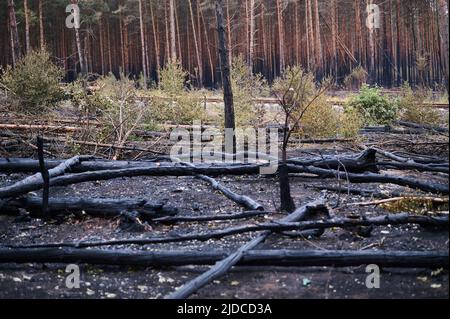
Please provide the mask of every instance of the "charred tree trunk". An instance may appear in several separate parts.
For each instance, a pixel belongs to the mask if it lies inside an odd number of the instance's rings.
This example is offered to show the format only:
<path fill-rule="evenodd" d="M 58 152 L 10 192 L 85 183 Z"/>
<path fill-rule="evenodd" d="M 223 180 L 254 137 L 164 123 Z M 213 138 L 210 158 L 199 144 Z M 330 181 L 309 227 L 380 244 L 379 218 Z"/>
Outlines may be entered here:
<path fill-rule="evenodd" d="M 49 171 L 47 169 L 45 165 L 44 152 L 44 142 L 42 138 L 38 137 L 37 141 L 38 153 L 40 170 L 41 176 L 43 183 L 43 190 L 42 203 L 41 210 L 42 216 L 46 216 L 47 214 L 49 197 L 50 177 Z"/>
<path fill-rule="evenodd" d="M 226 273 L 243 258 L 244 254 L 251 250 L 267 239 L 272 233 L 271 231 L 267 231 L 242 246 L 235 252 L 219 262 L 216 263 L 210 270 L 195 278 L 183 286 L 173 293 L 166 297 L 166 299 L 185 299 L 197 291 L 210 282 Z M 303 207 L 279 221 L 282 222 L 293 222 L 305 219 L 306 217 L 313 213 L 322 212 L 326 212 L 328 215 L 328 210 L 324 205 L 317 203 L 313 203 Z"/>
<path fill-rule="evenodd" d="M 12 48 L 13 60 L 16 63 L 20 60 L 21 56 L 21 52 L 17 24 L 14 0 L 8 0 L 8 13 L 9 23 L 11 35 L 11 40 Z"/>
<path fill-rule="evenodd" d="M 387 226 L 390 225 L 407 225 L 412 224 L 424 227 L 444 230 L 448 230 L 449 220 L 448 216 L 444 217 L 412 216 L 408 213 L 397 214 L 368 218 L 363 217 L 359 219 L 353 218 L 339 218 L 304 221 L 312 216 L 318 216 L 327 217 L 329 213 L 327 208 L 314 202 L 304 206 L 285 218 L 280 220 L 261 224 L 252 224 L 215 230 L 207 232 L 183 234 L 159 237 L 141 238 L 143 237 L 114 240 L 100 241 L 89 241 L 69 242 L 16 245 L 2 245 L 8 248 L 61 248 L 65 247 L 76 248 L 86 248 L 112 246 L 135 245 L 145 246 L 146 245 L 166 243 L 174 243 L 190 241 L 203 241 L 216 240 L 231 236 L 235 236 L 241 234 L 257 232 L 263 232 L 260 236 L 247 243 L 221 263 L 212 268 L 207 277 L 210 279 L 222 274 L 235 264 L 236 260 L 240 258 L 244 252 L 252 249 L 265 240 L 273 233 L 280 233 L 283 235 L 288 231 L 296 231 L 296 236 L 301 237 L 311 233 L 312 231 L 320 230 L 322 235 L 324 230 L 334 228 L 348 229 L 352 231 L 356 228 L 361 227 Z M 203 279 L 195 281 L 200 283 L 207 279 L 202 275 Z M 193 289 L 191 284 L 189 289 Z"/>
<path fill-rule="evenodd" d="M 216 12 L 218 32 L 219 42 L 219 52 L 221 65 L 223 88 L 224 93 L 225 113 L 225 128 L 233 130 L 233 154 L 236 149 L 236 140 L 234 136 L 235 124 L 234 104 L 233 99 L 233 92 L 231 82 L 231 67 L 229 59 L 229 49 L 227 45 L 226 38 L 226 29 L 223 10 L 224 8 L 223 0 L 216 0 Z"/>
<path fill-rule="evenodd" d="M 375 264 L 381 267 L 420 268 L 449 268 L 449 252 L 434 252 L 412 251 L 408 252 L 396 251 L 326 251 L 322 250 L 316 251 L 294 250 L 255 250 L 246 252 L 235 266 L 269 266 L 292 267 L 323 267 L 327 266 L 334 267 L 346 267 Z M 213 265 L 226 257 L 226 252 L 164 251 L 153 252 L 149 251 L 139 252 L 128 250 L 81 249 L 71 248 L 56 249 L 52 248 L 42 249 L 15 249 L 1 248 L 0 253 L 0 263 L 77 263 L 97 265 L 114 265 L 144 267 L 168 267 L 194 265 Z"/>
<path fill-rule="evenodd" d="M 25 194 L 31 191 L 40 189 L 44 186 L 44 181 L 40 172 L 34 175 L 12 185 L 0 188 L 0 199 L 18 196 Z M 63 174 L 67 171 L 72 167 L 78 164 L 82 161 L 89 158 L 85 157 L 80 157 L 76 156 L 66 161 L 54 168 L 48 171 L 48 178 L 59 176 Z M 43 170 L 45 166 L 42 159 L 40 161 L 40 170 Z"/>
<path fill-rule="evenodd" d="M 281 205 L 280 210 L 288 212 L 292 212 L 296 209 L 295 204 L 291 195 L 291 192 L 289 178 L 289 171 L 287 166 L 286 163 L 282 163 L 279 167 L 279 173 L 278 171 L 279 176 L 280 198 Z"/>
<path fill-rule="evenodd" d="M 138 216 L 144 220 L 150 220 L 168 216 L 173 216 L 178 213 L 178 209 L 167 205 L 163 202 L 154 202 L 144 199 L 127 199 L 83 198 L 61 198 L 49 198 L 47 210 L 50 215 L 55 215 L 65 213 L 79 213 L 84 212 L 89 215 L 106 217 L 110 218 L 119 216 L 122 212 L 126 211 L 130 212 L 134 211 L 140 214 Z M 2 212 L 16 213 L 19 208 L 24 208 L 39 216 L 42 205 L 42 198 L 30 196 L 5 202 L 2 207 Z"/>

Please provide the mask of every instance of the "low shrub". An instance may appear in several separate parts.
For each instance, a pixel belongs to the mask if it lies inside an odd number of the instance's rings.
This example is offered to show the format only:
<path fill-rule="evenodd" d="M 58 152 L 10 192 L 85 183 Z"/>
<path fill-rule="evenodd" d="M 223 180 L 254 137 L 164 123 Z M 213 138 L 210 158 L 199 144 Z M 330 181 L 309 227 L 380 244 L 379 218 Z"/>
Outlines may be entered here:
<path fill-rule="evenodd" d="M 160 122 L 169 121 L 178 124 L 191 124 L 195 120 L 206 120 L 206 113 L 203 106 L 203 97 L 199 92 L 187 90 L 187 72 L 183 70 L 179 62 L 169 62 L 160 72 L 160 78 L 159 89 L 150 91 L 149 95 L 153 103 L 150 104 L 151 114 L 150 122 L 156 121 Z"/>
<path fill-rule="evenodd" d="M 19 99 L 18 103 L 12 103 L 15 107 L 14 111 L 31 114 L 40 114 L 48 110 L 51 106 L 64 97 L 64 93 L 60 85 L 60 83 L 64 75 L 64 70 L 53 63 L 50 58 L 50 54 L 46 51 L 33 51 L 20 60 L 14 68 L 10 66 L 7 67 L 1 79 L 1 83 Z"/>
<path fill-rule="evenodd" d="M 362 85 L 367 82 L 368 77 L 368 73 L 367 72 L 362 66 L 359 66 L 354 69 L 353 69 L 351 73 L 345 77 L 344 82 L 345 87 L 348 89 L 361 89 Z"/>
<path fill-rule="evenodd" d="M 435 108 L 424 106 L 425 102 L 429 97 L 430 95 L 428 90 L 422 89 L 415 91 L 412 89 L 408 83 L 404 83 L 401 89 L 400 96 L 397 101 L 400 113 L 400 118 L 405 121 L 412 122 L 420 124 L 435 125 L 441 124 L 441 116 L 439 112 Z"/>
<path fill-rule="evenodd" d="M 254 75 L 242 56 L 239 56 L 233 59 L 231 74 L 231 81 L 234 99 L 235 115 L 236 127 L 242 127 L 240 128 L 251 126 L 257 128 L 265 114 L 264 108 L 258 107 L 254 102 L 254 98 L 263 96 L 265 91 L 267 91 L 267 85 L 261 74 Z"/>
<path fill-rule="evenodd" d="M 334 137 L 338 134 L 340 116 L 338 111 L 332 107 L 332 106 L 327 100 L 326 96 L 322 95 L 314 101 L 305 113 L 301 122 L 301 128 L 304 134 L 309 137 L 318 138 L 329 138 Z"/>
<path fill-rule="evenodd" d="M 364 119 L 359 111 L 352 107 L 346 107 L 340 117 L 339 135 L 345 138 L 352 138 L 358 136 L 360 131 L 364 124 Z"/>
<path fill-rule="evenodd" d="M 349 101 L 348 106 L 349 107 L 359 111 L 364 119 L 364 125 L 389 125 L 397 118 L 398 108 L 396 101 L 393 101 L 382 95 L 380 87 L 369 87 L 366 83 L 362 87 L 360 94 L 354 97 Z"/>

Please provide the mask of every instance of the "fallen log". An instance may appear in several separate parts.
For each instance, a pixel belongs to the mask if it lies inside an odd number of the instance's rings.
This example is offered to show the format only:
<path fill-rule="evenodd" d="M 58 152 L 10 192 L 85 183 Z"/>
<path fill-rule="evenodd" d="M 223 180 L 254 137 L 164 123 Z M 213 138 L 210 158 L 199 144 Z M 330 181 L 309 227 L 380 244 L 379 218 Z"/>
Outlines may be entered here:
<path fill-rule="evenodd" d="M 50 182 L 50 186 L 66 186 L 85 182 L 114 179 L 124 177 L 151 176 L 188 176 L 205 175 L 209 176 L 234 175 L 256 175 L 260 174 L 261 165 L 218 165 L 187 167 L 182 165 L 172 164 L 163 164 L 155 165 L 154 163 L 152 167 L 136 167 L 124 169 L 87 172 L 52 178 Z M 358 183 L 390 183 L 411 188 L 433 193 L 439 193 L 447 195 L 449 191 L 448 185 L 439 184 L 421 181 L 414 179 L 405 177 L 371 173 L 359 174 L 328 169 L 324 169 L 312 166 L 303 166 L 290 164 L 288 167 L 290 173 L 307 173 L 316 175 L 322 178 L 336 178 L 340 176 L 344 177 L 351 182 Z M 7 192 L 4 187 L 3 193 L 8 195 L 2 195 L 2 189 L 0 189 L 0 198 L 16 196 L 22 193 L 17 194 L 11 191 Z M 26 192 L 38 190 L 42 187 L 41 183 L 36 183 Z"/>
<path fill-rule="evenodd" d="M 171 224 L 185 222 L 199 222 L 222 221 L 228 221 L 242 219 L 246 219 L 256 217 L 261 217 L 267 215 L 271 215 L 275 212 L 257 211 L 245 211 L 247 212 L 231 214 L 215 215 L 190 216 L 185 216 L 167 217 L 155 219 L 152 221 L 159 222 L 165 224 Z"/>
<path fill-rule="evenodd" d="M 118 161 L 96 160 L 89 160 L 83 161 L 71 168 L 71 172 L 75 173 L 79 173 L 91 171 L 113 170 L 120 169 L 124 169 L 140 167 L 156 167 L 155 161 L 164 162 L 170 161 L 170 157 L 159 156 L 154 158 L 154 160 L 140 161 L 139 162 L 133 161 Z M 0 172 L 9 173 L 34 173 L 39 172 L 39 163 L 37 160 L 24 158 L 0 158 Z M 64 162 L 61 160 L 54 160 L 48 159 L 45 164 L 47 169 L 52 169 Z"/>
<path fill-rule="evenodd" d="M 376 173 L 380 172 L 377 166 L 376 155 L 376 150 L 372 149 L 368 149 L 356 157 L 337 157 L 312 160 L 308 161 L 296 160 L 288 160 L 288 163 L 291 164 L 305 166 L 312 166 L 325 169 L 338 169 L 349 172 L 358 173 L 371 172 Z"/>
<path fill-rule="evenodd" d="M 96 171 L 69 175 L 52 178 L 50 182 L 50 186 L 65 186 L 87 182 L 107 180 L 124 177 L 153 176 L 187 176 L 206 175 L 210 176 L 233 175 L 258 175 L 262 166 L 256 165 L 239 165 L 217 166 L 201 166 L 191 167 L 172 165 L 165 166 L 139 167 L 128 169 Z M 360 174 L 340 172 L 341 171 L 323 169 L 311 166 L 307 167 L 295 165 L 288 165 L 289 173 L 305 173 L 317 175 L 321 178 L 336 178 L 340 176 L 354 183 L 390 183 L 432 193 L 440 193 L 445 195 L 449 194 L 449 186 L 448 185 L 419 181 L 411 178 L 370 173 Z M 0 190 L 0 198 L 17 196 L 23 194 L 24 189 L 21 188 L 12 190 L 7 187 Z M 27 192 L 38 190 L 42 187 L 42 182 L 29 184 L 25 191 Z"/>
<path fill-rule="evenodd" d="M 247 209 L 256 211 L 259 210 L 261 211 L 264 210 L 264 207 L 249 197 L 244 195 L 240 195 L 234 192 L 230 189 L 221 184 L 216 180 L 208 176 L 204 175 L 196 175 L 196 178 L 205 181 L 211 185 L 214 189 L 221 192 L 222 194 L 236 203 L 247 208 Z M 195 168 L 194 164 L 183 162 L 180 164 L 193 168 Z"/>
<path fill-rule="evenodd" d="M 154 161 L 163 162 L 169 162 L 174 160 L 178 162 L 188 162 L 192 158 L 201 158 L 206 154 L 198 153 L 186 155 L 179 155 L 177 158 L 168 156 L 158 156 L 150 161 L 111 161 L 101 160 L 85 161 L 73 167 L 71 171 L 75 173 L 94 171 L 125 169 L 149 167 L 157 166 Z M 375 151 L 370 149 L 354 157 L 341 157 L 321 158 L 309 160 L 292 159 L 292 162 L 299 165 L 314 166 L 322 168 L 337 168 L 345 166 L 350 171 L 354 170 L 359 172 L 372 171 L 377 172 L 375 155 Z M 30 172 L 34 173 L 39 172 L 39 165 L 38 160 L 17 158 L 0 158 L 0 172 L 11 173 L 26 172 Z M 225 153 L 214 154 L 223 158 L 229 158 L 235 160 L 246 157 L 267 161 L 277 161 L 278 159 L 266 154 L 249 152 L 241 152 L 234 155 Z M 46 165 L 47 169 L 52 169 L 63 162 L 60 160 L 47 160 Z M 223 166 L 227 166 L 226 162 Z"/>
<path fill-rule="evenodd" d="M 186 176 L 207 175 L 211 176 L 232 175 L 243 175 L 250 174 L 255 175 L 260 173 L 260 166 L 256 165 L 239 165 L 217 166 L 200 166 L 192 167 L 180 166 L 174 165 L 147 167 L 138 167 L 129 169 L 111 170 L 88 172 L 63 176 L 52 179 L 50 183 L 51 186 L 64 186 L 86 182 L 93 181 L 107 180 L 125 177 L 152 176 Z"/>
<path fill-rule="evenodd" d="M 204 175 L 197 175 L 197 179 L 198 178 L 209 183 L 214 189 L 219 191 L 225 195 L 226 197 L 250 210 L 260 211 L 264 210 L 264 207 L 249 197 L 244 195 L 239 195 L 232 191 L 228 188 L 220 184 L 219 182 L 212 178 Z"/>
<path fill-rule="evenodd" d="M 269 266 L 292 267 L 328 266 L 333 267 L 346 267 L 375 264 L 381 267 L 421 268 L 449 268 L 449 251 L 436 252 L 418 251 L 330 251 L 280 250 L 252 250 L 244 253 L 241 259 L 235 266 Z M 63 248 L 59 249 L 0 249 L 0 263 L 13 263 L 17 264 L 30 263 L 48 263 L 108 265 L 147 267 L 162 267 L 196 265 L 211 265 L 221 260 L 227 256 L 227 252 L 163 251 L 159 252 L 118 250 L 84 249 Z"/>
<path fill-rule="evenodd" d="M 399 155 L 406 156 L 411 159 L 418 163 L 435 165 L 442 165 L 447 164 L 448 166 L 448 159 L 431 155 L 415 153 L 413 153 L 402 151 L 396 151 L 395 154 Z"/>
<path fill-rule="evenodd" d="M 362 128 L 359 132 L 359 134 L 364 135 L 383 133 L 386 133 L 400 135 L 420 135 L 428 133 L 433 134 L 439 133 L 439 132 L 431 130 L 427 130 L 422 128 L 413 128 L 413 127 L 398 129 L 388 126 L 376 126 L 374 127 L 368 127 Z"/>
<path fill-rule="evenodd" d="M 38 189 L 42 188 L 44 183 L 40 172 L 36 174 L 14 184 L 6 187 L 0 188 L 0 199 L 19 196 Z M 74 166 L 85 160 L 92 158 L 90 157 L 84 157 L 76 156 L 62 163 L 56 167 L 48 171 L 48 176 L 50 179 L 64 174 L 68 171 Z"/>
<path fill-rule="evenodd" d="M 144 220 L 150 220 L 167 216 L 173 216 L 178 213 L 178 209 L 167 205 L 163 202 L 154 202 L 144 199 L 130 199 L 74 198 L 49 198 L 47 213 L 52 214 L 64 213 L 68 212 L 79 213 L 84 212 L 89 215 L 99 216 L 111 218 L 119 216 L 124 211 L 134 211 L 139 213 L 140 217 Z M 41 208 L 42 198 L 32 196 L 6 201 L 0 206 L 2 213 L 12 213 L 17 212 L 20 207 L 34 213 L 38 213 Z"/>
<path fill-rule="evenodd" d="M 270 228 L 272 224 L 262 224 L 266 226 L 256 225 L 247 226 L 247 225 L 229 228 L 203 233 L 180 234 L 178 235 L 162 237 L 155 237 L 143 239 L 141 238 L 135 239 L 106 241 L 88 242 L 89 241 L 70 243 L 39 244 L 29 245 L 9 246 L 13 248 L 40 248 L 63 247 L 83 248 L 90 247 L 112 246 L 119 245 L 145 245 L 161 243 L 192 241 L 198 240 L 199 241 L 205 241 L 213 239 L 218 239 L 239 234 L 256 231 L 264 230 L 268 227 Z M 316 212 L 323 213 L 327 211 L 325 206 L 307 206 L 309 209 L 303 208 L 296 211 L 301 219 L 305 218 Z M 320 228 L 320 227 L 307 228 L 306 230 Z"/>
<path fill-rule="evenodd" d="M 448 168 L 448 162 L 444 160 L 428 159 L 420 159 L 411 157 L 407 158 L 402 156 L 397 155 L 393 153 L 380 149 L 377 148 L 376 151 L 383 156 L 387 158 L 395 161 L 400 163 L 404 163 L 412 166 L 417 165 L 419 165 L 415 167 L 421 167 L 421 165 L 430 164 L 430 167 L 433 167 L 434 165 L 441 166 L 447 166 Z"/>
<path fill-rule="evenodd" d="M 23 124 L 24 125 L 16 124 L 0 124 L 0 130 L 24 131 L 36 130 L 55 131 L 69 133 L 79 132 L 83 130 L 83 128 L 81 127 L 75 127 L 62 125 L 62 126 L 45 125 Z"/>
<path fill-rule="evenodd" d="M 131 245 L 146 245 L 164 243 L 169 243 L 191 241 L 205 241 L 252 232 L 267 231 L 265 233 L 290 231 L 294 230 L 301 231 L 315 229 L 344 228 L 353 228 L 359 226 L 366 226 L 364 227 L 378 226 L 416 224 L 425 227 L 448 227 L 450 217 L 411 216 L 407 213 L 403 213 L 363 219 L 353 218 L 339 218 L 317 221 L 305 221 L 296 223 L 287 218 L 277 222 L 239 226 L 202 233 L 193 233 L 162 237 L 140 238 L 119 240 L 101 241 L 92 241 L 52 243 L 24 245 L 4 245 L 5 247 L 14 248 L 53 248 L 64 247 L 81 248 L 110 246 Z M 321 206 L 308 206 L 308 209 L 303 207 L 296 212 L 302 213 L 301 217 L 315 211 L 323 214 L 324 210 L 318 210 Z"/>
<path fill-rule="evenodd" d="M 440 184 L 422 181 L 406 177 L 398 176 L 393 176 L 385 174 L 381 174 L 367 173 L 363 174 L 347 173 L 334 170 L 328 170 L 310 166 L 308 167 L 289 165 L 289 169 L 290 173 L 307 173 L 316 175 L 322 178 L 336 178 L 340 177 L 354 183 L 388 183 L 420 190 L 431 193 L 437 193 L 447 195 L 449 194 L 449 185 Z"/>
<path fill-rule="evenodd" d="M 400 156 L 397 156 L 396 154 L 382 150 L 383 149 L 376 149 L 377 153 L 378 153 L 387 158 L 398 162 L 405 163 L 413 163 L 415 162 L 411 160 Z"/>
<path fill-rule="evenodd" d="M 197 179 L 198 178 L 209 183 L 214 189 L 219 191 L 227 197 L 236 203 L 240 205 L 245 207 L 250 210 L 264 210 L 263 206 L 255 201 L 251 198 L 247 196 L 237 194 L 226 187 L 220 184 L 219 182 L 212 178 L 204 175 L 197 175 Z"/>
<path fill-rule="evenodd" d="M 49 187 L 50 175 L 48 170 L 45 166 L 44 149 L 44 143 L 42 138 L 38 136 L 37 140 L 38 154 L 40 170 L 41 175 L 43 182 L 43 187 L 42 206 L 41 208 L 42 216 L 46 216 L 48 208 L 49 192 L 50 192 Z"/>
<path fill-rule="evenodd" d="M 221 276 L 227 272 L 240 261 L 245 253 L 251 250 L 267 239 L 271 235 L 272 231 L 265 231 L 265 232 L 242 246 L 236 251 L 224 259 L 216 263 L 211 269 L 190 281 L 171 294 L 165 297 L 165 299 L 186 299 L 191 295 L 215 279 Z M 310 214 L 324 213 L 329 216 L 328 208 L 321 203 L 317 202 L 302 207 L 286 217 L 280 220 L 282 222 L 292 222 L 306 219 L 308 217 L 312 215 Z"/>
<path fill-rule="evenodd" d="M 433 131 L 441 133 L 449 133 L 449 130 L 450 129 L 437 126 L 422 124 L 415 123 L 411 122 L 403 121 L 397 121 L 396 123 L 399 125 L 410 128 L 426 130 Z"/>
<path fill-rule="evenodd" d="M 422 172 L 437 172 L 449 174 L 449 166 L 443 166 L 427 165 L 418 163 L 406 162 L 379 162 L 377 165 L 386 169 L 409 170 L 416 170 Z"/>

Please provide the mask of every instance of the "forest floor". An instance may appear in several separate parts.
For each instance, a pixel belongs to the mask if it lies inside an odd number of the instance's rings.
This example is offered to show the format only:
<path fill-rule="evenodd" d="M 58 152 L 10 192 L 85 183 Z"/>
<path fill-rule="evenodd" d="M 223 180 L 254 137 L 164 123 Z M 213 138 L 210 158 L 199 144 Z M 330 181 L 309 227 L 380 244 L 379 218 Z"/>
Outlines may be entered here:
<path fill-rule="evenodd" d="M 441 269 L 382 269 L 380 289 L 368 289 L 365 284 L 367 274 L 364 266 L 339 268 L 325 267 L 237 267 L 226 275 L 200 290 L 193 298 L 317 298 L 321 299 L 348 298 L 449 298 L 449 271 Z M 196 266 L 153 268 L 81 265 L 81 287 L 77 289 L 67 289 L 66 282 L 65 264 L 0 264 L 0 298 L 161 298 L 209 268 Z M 200 232 L 280 218 L 283 214 L 259 217 L 247 220 L 200 223 L 188 223 L 172 225 L 151 224 L 145 233 L 132 233 L 120 230 L 118 218 L 110 220 L 90 217 L 79 214 L 47 220 L 42 219 L 21 220 L 14 216 L 0 216 L 0 244 L 52 243 L 66 241 L 126 239 Z M 146 198 L 167 200 L 168 204 L 180 208 L 180 214 L 195 216 L 239 212 L 243 209 L 212 189 L 205 183 L 192 177 L 140 177 L 85 183 L 68 187 L 51 189 L 51 196 L 102 197 L 109 198 Z M 418 226 L 396 226 L 392 227 L 377 227 L 369 238 L 364 238 L 348 230 L 331 229 L 318 239 L 296 239 L 273 235 L 257 249 L 347 250 L 376 249 L 390 251 L 444 251 L 449 249 L 449 237 L 448 230 L 425 229 Z M 247 195 L 262 204 L 267 211 L 277 211 L 279 199 L 277 179 L 265 177 L 243 176 L 217 178 L 220 182 L 238 193 Z M 165 251 L 174 250 L 205 251 L 232 251 L 257 235 L 251 233 L 203 242 L 194 241 L 181 243 L 118 247 L 139 250 Z M 339 201 L 339 209 L 334 210 L 334 214 L 341 217 L 363 214 L 370 217 L 391 213 L 381 208 L 346 206 L 346 204 L 371 200 L 372 198 L 345 194 L 345 186 L 342 194 L 326 193 L 328 205 L 333 206 Z M 295 203 L 299 206 L 318 198 L 323 193 L 313 187 L 337 185 L 337 181 L 323 180 L 304 175 L 291 177 L 291 187 Z M 305 153 L 340 154 L 354 150 L 354 145 L 342 143 L 293 147 L 289 156 L 298 156 Z M 448 184 L 448 178 L 432 173 L 403 172 L 390 170 L 390 174 L 405 175 Z M 394 185 L 358 184 L 351 187 L 388 192 L 413 192 Z M 0 186 L 5 186 L 23 178 L 24 174 L 0 175 Z M 448 159 L 448 147 L 438 155 Z M 422 154 L 432 155 L 430 150 L 419 147 Z"/>

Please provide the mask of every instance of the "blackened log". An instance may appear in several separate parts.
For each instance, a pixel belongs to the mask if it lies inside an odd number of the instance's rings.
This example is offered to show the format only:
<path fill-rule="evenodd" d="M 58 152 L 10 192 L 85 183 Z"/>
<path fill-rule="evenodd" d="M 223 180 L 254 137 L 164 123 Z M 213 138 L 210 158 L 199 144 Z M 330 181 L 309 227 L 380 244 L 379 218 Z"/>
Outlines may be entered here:
<path fill-rule="evenodd" d="M 211 269 L 190 281 L 171 294 L 165 297 L 165 299 L 186 299 L 191 295 L 215 279 L 223 275 L 227 272 L 234 266 L 240 262 L 246 252 L 250 251 L 268 238 L 273 233 L 269 230 L 262 233 L 262 234 L 245 244 L 233 253 L 215 264 Z M 279 221 L 282 222 L 292 222 L 307 219 L 311 214 L 324 213 L 329 216 L 328 208 L 321 202 L 315 202 L 304 206 Z"/>
<path fill-rule="evenodd" d="M 386 162 L 379 162 L 377 165 L 386 169 L 408 170 L 416 170 L 422 172 L 437 172 L 449 174 L 449 166 L 443 166 L 427 165 L 418 163 L 414 163 Z"/>
<path fill-rule="evenodd" d="M 449 268 L 449 255 L 448 251 L 437 252 L 419 251 L 327 251 L 321 250 L 317 251 L 293 250 L 252 250 L 244 253 L 237 266 L 270 266 L 293 267 L 327 266 L 334 267 L 345 267 L 375 264 L 381 267 L 421 268 Z M 43 249 L 0 249 L 0 263 L 49 263 L 107 265 L 146 267 L 161 267 L 195 265 L 211 265 L 221 260 L 227 256 L 227 252 L 163 251 L 158 252 L 144 251 L 85 249 L 64 248 L 60 249 L 51 248 Z"/>
<path fill-rule="evenodd" d="M 293 160 L 289 160 L 288 163 L 296 165 L 308 166 L 312 166 L 325 169 L 331 169 L 357 173 L 371 172 L 376 173 L 380 172 L 377 166 L 376 154 L 376 150 L 372 149 L 368 149 L 356 157 L 338 157 L 319 159 L 309 161 Z"/>
<path fill-rule="evenodd" d="M 38 173 L 14 184 L 6 187 L 0 188 L 0 199 L 19 196 L 42 188 L 44 183 L 41 175 L 42 174 Z M 48 171 L 49 177 L 50 178 L 56 177 L 62 175 L 68 171 L 74 166 L 87 159 L 89 159 L 92 157 L 82 157 L 76 156 L 62 163 L 56 167 Z"/>
<path fill-rule="evenodd" d="M 242 219 L 246 219 L 256 217 L 262 217 L 262 216 L 274 214 L 274 212 L 258 211 L 245 211 L 247 212 L 230 214 L 214 215 L 190 216 L 165 217 L 152 220 L 155 222 L 159 222 L 163 224 L 170 224 L 186 222 L 198 222 L 221 221 L 226 221 Z"/>
<path fill-rule="evenodd" d="M 41 175 L 43 182 L 43 187 L 42 206 L 41 208 L 42 216 L 46 216 L 48 208 L 49 195 L 49 191 L 50 185 L 49 186 L 50 179 L 50 175 L 48 170 L 45 166 L 44 147 L 44 142 L 42 138 L 38 136 L 37 140 L 38 154 L 40 170 Z"/>
<path fill-rule="evenodd" d="M 358 156 L 352 157 L 341 157 L 321 158 L 310 160 L 306 160 L 292 159 L 291 162 L 299 165 L 314 166 L 321 168 L 330 168 L 334 169 L 345 166 L 349 171 L 360 172 L 370 171 L 377 172 L 375 155 L 375 151 L 368 149 Z M 140 168 L 157 167 L 156 161 L 164 162 L 172 160 L 167 156 L 159 156 L 150 161 L 110 161 L 104 160 L 84 161 L 71 168 L 71 172 L 78 173 L 93 171 L 115 170 L 122 169 Z M 29 172 L 34 173 L 39 172 L 39 163 L 37 160 L 16 158 L 0 158 L 0 172 L 10 173 Z M 237 153 L 241 156 L 253 156 L 260 159 L 270 161 L 274 161 L 277 159 L 265 154 L 255 153 L 249 153 Z M 64 162 L 60 160 L 47 160 L 46 165 L 47 169 L 53 168 Z M 230 154 L 222 153 L 221 156 L 228 156 L 229 159 L 234 157 Z M 173 164 L 164 163 L 163 166 L 168 167 L 176 166 Z M 189 160 L 190 156 L 187 158 L 181 156 L 180 160 Z M 201 156 L 201 154 L 193 154 L 193 156 Z M 234 159 L 237 158 L 235 154 Z"/>
<path fill-rule="evenodd" d="M 426 130 L 433 131 L 441 133 L 449 133 L 449 129 L 447 128 L 437 126 L 422 124 L 415 123 L 411 122 L 403 121 L 398 121 L 397 124 L 403 126 L 410 128 Z"/>
<path fill-rule="evenodd" d="M 73 166 L 70 170 L 73 173 L 79 173 L 91 171 L 113 170 L 118 169 L 126 169 L 140 167 L 156 167 L 155 161 L 144 161 L 140 162 L 134 161 L 116 161 L 97 160 L 93 161 L 83 161 L 78 164 Z M 39 172 L 39 162 L 33 159 L 19 158 L 0 158 L 0 172 L 9 173 L 34 173 Z M 51 169 L 65 162 L 61 160 L 47 160 L 45 164 L 47 169 Z M 164 161 L 170 160 L 170 157 L 156 157 L 155 160 Z"/>
<path fill-rule="evenodd" d="M 221 184 L 213 178 L 203 175 L 199 175 L 196 177 L 209 183 L 214 189 L 219 191 L 225 195 L 226 197 L 250 210 L 254 210 L 255 211 L 260 210 L 260 211 L 264 210 L 264 207 L 251 198 L 247 196 L 238 194 L 232 191 L 228 188 Z"/>
<path fill-rule="evenodd" d="M 74 184 L 125 177 L 150 176 L 187 176 L 206 175 L 210 176 L 233 175 L 258 175 L 262 166 L 258 165 L 236 165 L 214 166 L 203 166 L 191 167 L 172 165 L 165 166 L 141 167 L 128 169 L 88 172 L 57 177 L 51 180 L 50 186 L 66 186 Z M 421 190 L 432 193 L 449 194 L 449 186 L 447 185 L 428 182 L 406 177 L 371 173 L 359 174 L 315 167 L 311 166 L 288 165 L 289 173 L 307 173 L 316 175 L 322 178 L 335 178 L 342 177 L 354 183 L 389 183 Z M 0 198 L 11 197 L 23 194 L 25 190 L 22 188 L 11 190 L 10 187 L 0 189 Z M 31 183 L 26 187 L 26 192 L 38 190 L 42 187 L 42 180 L 37 183 Z"/>
<path fill-rule="evenodd" d="M 400 156 L 396 154 L 379 149 L 376 149 L 377 152 L 383 156 L 389 159 L 396 161 L 396 162 L 405 163 L 412 165 L 423 165 L 428 164 L 433 167 L 435 166 L 442 167 L 448 166 L 449 162 L 443 159 L 441 160 L 431 159 L 421 159 L 417 157 L 413 157 L 409 156 L 408 158 L 406 157 Z"/>
<path fill-rule="evenodd" d="M 79 213 L 84 211 L 88 215 L 100 216 L 110 218 L 120 216 L 121 211 L 135 211 L 140 213 L 140 218 L 147 220 L 169 216 L 173 216 L 178 213 L 178 209 L 167 205 L 163 202 L 154 202 L 144 199 L 119 199 L 87 198 L 49 198 L 48 213 L 54 215 L 60 213 Z M 15 212 L 21 207 L 35 213 L 39 212 L 43 198 L 32 196 L 6 201 L 1 208 L 2 212 Z"/>
<path fill-rule="evenodd" d="M 240 234 L 252 232 L 263 232 L 263 234 L 252 241 L 254 243 L 263 241 L 267 238 L 259 238 L 262 236 L 267 236 L 274 232 L 295 231 L 302 231 L 314 229 L 344 228 L 353 228 L 359 226 L 377 226 L 398 225 L 415 224 L 425 227 L 448 228 L 449 222 L 448 216 L 442 217 L 416 216 L 411 216 L 407 213 L 395 214 L 370 218 L 361 219 L 357 218 L 335 218 L 326 220 L 314 221 L 304 221 L 298 222 L 294 217 L 303 217 L 311 213 L 318 214 L 329 213 L 325 206 L 319 206 L 316 202 L 316 206 L 304 206 L 282 220 L 266 223 L 239 226 L 202 233 L 181 234 L 172 236 L 160 237 L 117 240 L 68 243 L 50 243 L 26 245 L 2 245 L 11 248 L 53 248 L 62 247 L 81 248 L 126 245 L 147 245 L 161 243 L 167 243 L 191 241 L 205 241 L 213 239 L 219 239 Z M 253 245 L 245 245 L 248 247 Z"/>
<path fill-rule="evenodd" d="M 322 178 L 339 178 L 344 179 L 354 183 L 388 183 L 421 190 L 425 192 L 442 194 L 447 195 L 449 194 L 449 185 L 439 184 L 406 177 L 383 174 L 368 173 L 362 174 L 348 173 L 340 171 L 320 168 L 310 166 L 306 167 L 290 165 L 289 169 L 291 173 L 308 173 L 316 175 Z"/>

